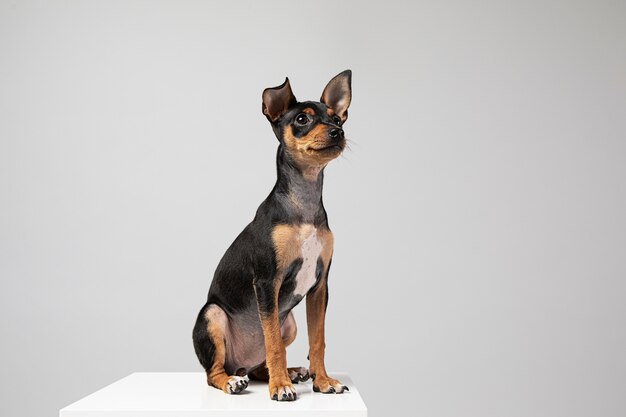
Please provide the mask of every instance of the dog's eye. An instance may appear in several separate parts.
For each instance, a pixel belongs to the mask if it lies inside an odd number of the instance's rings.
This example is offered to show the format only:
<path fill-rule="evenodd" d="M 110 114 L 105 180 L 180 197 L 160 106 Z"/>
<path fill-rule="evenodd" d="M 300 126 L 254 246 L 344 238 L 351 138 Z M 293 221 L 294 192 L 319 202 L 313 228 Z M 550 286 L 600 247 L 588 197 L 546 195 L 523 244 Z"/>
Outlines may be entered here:
<path fill-rule="evenodd" d="M 333 116 L 333 122 L 334 120 L 335 124 L 340 126 L 341 124 L 341 119 L 336 115 Z"/>
<path fill-rule="evenodd" d="M 301 113 L 295 117 L 295 122 L 300 125 L 304 125 L 308 123 L 309 121 L 309 120 L 308 116 L 304 113 Z"/>

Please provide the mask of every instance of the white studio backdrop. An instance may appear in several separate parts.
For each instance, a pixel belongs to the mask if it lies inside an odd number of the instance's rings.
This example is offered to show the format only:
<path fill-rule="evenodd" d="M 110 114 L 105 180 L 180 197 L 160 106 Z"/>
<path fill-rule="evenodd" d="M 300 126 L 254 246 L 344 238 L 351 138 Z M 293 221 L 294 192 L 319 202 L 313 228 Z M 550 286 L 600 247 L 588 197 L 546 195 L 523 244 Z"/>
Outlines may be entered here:
<path fill-rule="evenodd" d="M 1 416 L 53 416 L 64 406 L 134 371 L 201 371 L 191 344 L 191 330 L 220 256 L 253 215 L 274 184 L 276 140 L 261 111 L 261 91 L 290 77 L 297 98 L 317 100 L 330 77 L 349 67 L 353 70 L 353 102 L 345 128 L 351 149 L 327 168 L 324 199 L 336 240 L 327 323 L 327 367 L 352 374 L 373 416 L 619 416 L 626 412 L 626 302 L 626 140 L 626 4 L 606 1 L 481 2 L 138 2 L 0 2 L 0 13 L 0 304 Z M 307 346 L 304 307 L 295 309 L 300 334 L 288 351 L 289 365 L 306 365 Z"/>

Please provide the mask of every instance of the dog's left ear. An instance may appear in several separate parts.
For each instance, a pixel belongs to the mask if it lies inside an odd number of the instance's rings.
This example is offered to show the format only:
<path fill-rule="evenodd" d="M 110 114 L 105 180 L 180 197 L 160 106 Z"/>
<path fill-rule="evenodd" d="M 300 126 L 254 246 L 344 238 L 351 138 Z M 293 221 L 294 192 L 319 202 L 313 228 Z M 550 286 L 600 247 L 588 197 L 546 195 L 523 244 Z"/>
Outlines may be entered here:
<path fill-rule="evenodd" d="M 262 95 L 262 111 L 272 123 L 277 121 L 291 106 L 297 102 L 297 100 L 292 91 L 288 78 L 286 78 L 284 83 L 279 86 L 265 89 Z"/>
<path fill-rule="evenodd" d="M 346 70 L 333 78 L 327 85 L 324 90 L 320 101 L 332 109 L 340 117 L 343 123 L 347 118 L 348 114 L 347 110 L 351 102 L 351 70 Z"/>

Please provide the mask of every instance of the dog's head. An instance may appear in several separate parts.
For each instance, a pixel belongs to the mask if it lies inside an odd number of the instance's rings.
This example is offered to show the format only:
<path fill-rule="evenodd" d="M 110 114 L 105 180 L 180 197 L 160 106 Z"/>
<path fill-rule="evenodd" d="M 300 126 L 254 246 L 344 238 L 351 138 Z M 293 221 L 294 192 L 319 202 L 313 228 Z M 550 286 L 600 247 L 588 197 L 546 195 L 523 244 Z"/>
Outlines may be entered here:
<path fill-rule="evenodd" d="M 351 70 L 346 70 L 333 78 L 326 86 L 319 102 L 312 101 L 298 102 L 293 93 L 288 78 L 281 86 L 265 89 L 263 93 L 263 112 L 269 120 L 278 139 L 288 154 L 301 168 L 314 167 L 322 167 L 340 155 L 346 144 L 343 127 L 348 115 L 348 110 L 351 100 Z"/>

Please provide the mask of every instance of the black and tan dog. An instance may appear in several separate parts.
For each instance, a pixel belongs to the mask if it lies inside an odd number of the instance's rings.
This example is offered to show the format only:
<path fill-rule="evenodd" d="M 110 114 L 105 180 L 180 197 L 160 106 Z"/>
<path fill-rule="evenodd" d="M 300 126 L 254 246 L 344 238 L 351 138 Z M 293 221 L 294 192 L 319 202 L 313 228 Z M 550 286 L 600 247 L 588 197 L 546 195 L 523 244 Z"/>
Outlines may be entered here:
<path fill-rule="evenodd" d="M 248 378 L 269 381 L 270 398 L 280 401 L 290 401 L 296 399 L 296 391 L 292 384 L 312 378 L 314 391 L 326 393 L 344 393 L 348 388 L 328 375 L 324 363 L 325 346 L 324 325 L 328 296 L 328 275 L 333 252 L 333 235 L 329 229 L 326 212 L 322 203 L 322 189 L 325 166 L 342 153 L 346 143 L 342 126 L 346 120 L 351 99 L 351 71 L 347 70 L 333 78 L 324 89 L 320 102 L 298 102 L 292 92 L 288 78 L 282 85 L 264 90 L 262 109 L 279 141 L 277 156 L 277 181 L 272 191 L 259 207 L 253 220 L 240 234 L 227 250 L 216 269 L 206 303 L 200 311 L 193 332 L 194 350 L 206 371 L 208 384 L 231 394 L 239 393 L 248 386 Z M 310 368 L 286 368 L 286 347 L 296 338 L 296 324 L 291 310 L 306 296 Z"/>

